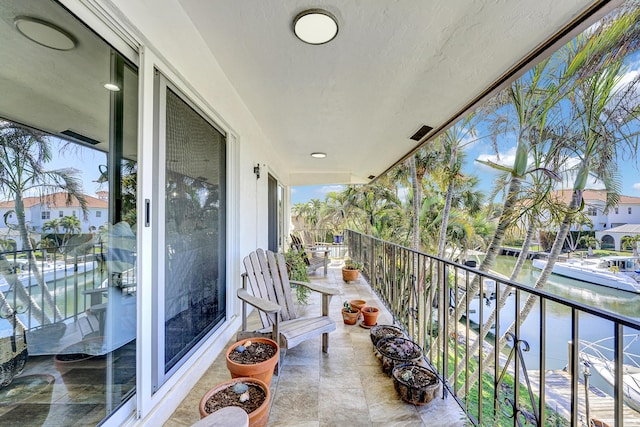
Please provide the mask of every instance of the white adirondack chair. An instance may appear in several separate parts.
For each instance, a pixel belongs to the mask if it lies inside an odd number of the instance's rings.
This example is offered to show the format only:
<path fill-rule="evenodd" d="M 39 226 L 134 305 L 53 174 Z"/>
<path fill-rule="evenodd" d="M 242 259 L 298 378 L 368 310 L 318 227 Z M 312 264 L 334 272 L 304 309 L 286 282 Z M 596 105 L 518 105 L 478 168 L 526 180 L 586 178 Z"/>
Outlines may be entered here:
<path fill-rule="evenodd" d="M 287 349 L 291 348 L 306 340 L 322 335 L 322 352 L 328 352 L 328 334 L 336 329 L 335 321 L 328 316 L 331 297 L 339 293 L 338 289 L 315 284 L 289 280 L 284 255 L 258 249 L 243 259 L 246 272 L 243 275 L 243 288 L 238 290 L 237 295 L 242 301 L 242 330 L 238 334 L 238 340 L 257 335 L 270 335 L 275 341 L 280 343 L 281 353 L 281 362 Z M 292 295 L 291 284 L 303 286 L 322 294 L 322 308 L 321 315 L 314 317 L 299 317 L 296 313 Z M 256 331 L 247 331 L 247 304 L 258 308 L 263 328 Z M 277 365 L 279 371 L 281 363 Z"/>

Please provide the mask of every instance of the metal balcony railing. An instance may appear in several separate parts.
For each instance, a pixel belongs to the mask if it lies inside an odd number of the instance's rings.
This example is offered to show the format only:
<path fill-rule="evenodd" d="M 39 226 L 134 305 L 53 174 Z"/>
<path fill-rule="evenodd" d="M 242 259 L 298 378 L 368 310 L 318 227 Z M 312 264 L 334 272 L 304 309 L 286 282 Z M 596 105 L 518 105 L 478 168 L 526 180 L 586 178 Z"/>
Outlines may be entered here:
<path fill-rule="evenodd" d="M 58 309 L 63 321 L 75 320 L 92 305 L 90 293 L 86 292 L 100 287 L 107 277 L 104 263 L 106 248 L 101 243 L 90 248 L 75 246 L 52 247 L 45 250 L 39 249 L 31 250 L 16 250 L 0 252 L 0 295 L 1 313 L 11 310 L 16 311 L 28 330 L 39 328 L 45 322 L 43 318 L 55 319 L 54 305 Z M 43 290 L 38 278 L 38 273 L 45 282 L 53 301 L 51 301 Z M 33 301 L 43 310 L 38 316 Z"/>
<path fill-rule="evenodd" d="M 639 341 L 640 321 L 577 302 L 494 275 L 481 272 L 474 268 L 422 253 L 347 229 L 344 234 L 350 257 L 364 264 L 362 274 L 393 315 L 396 321 L 415 342 L 422 346 L 426 357 L 443 382 L 443 397 L 451 395 L 458 401 L 474 425 L 551 425 L 590 426 L 599 421 L 611 426 L 625 426 L 640 420 L 640 413 L 634 410 L 633 392 L 640 390 L 640 377 L 634 384 L 630 362 Z M 594 332 L 610 339 L 609 365 L 603 370 L 587 358 L 583 352 Z M 525 319 L 521 311 L 528 298 L 534 307 Z M 497 298 L 505 293 L 506 305 L 496 310 Z M 502 351 L 494 351 L 498 336 L 504 336 Z M 596 371 L 601 384 L 595 389 Z M 619 298 L 637 298 L 632 293 Z M 481 343 L 475 338 L 487 335 Z M 605 381 L 608 374 L 611 382 L 610 387 Z"/>

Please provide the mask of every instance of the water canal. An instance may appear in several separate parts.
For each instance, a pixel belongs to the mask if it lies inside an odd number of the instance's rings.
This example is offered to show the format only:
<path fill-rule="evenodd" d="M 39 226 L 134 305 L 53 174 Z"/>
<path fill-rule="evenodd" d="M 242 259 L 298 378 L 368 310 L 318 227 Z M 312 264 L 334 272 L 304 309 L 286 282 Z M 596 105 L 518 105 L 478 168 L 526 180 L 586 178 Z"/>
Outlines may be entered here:
<path fill-rule="evenodd" d="M 566 278 L 552 274 L 544 289 L 561 297 L 637 320 L 640 320 L 640 294 L 616 290 Z M 546 321 L 546 368 L 550 370 L 563 369 L 568 364 L 568 344 L 571 338 L 571 310 L 567 307 L 551 302 L 547 302 L 545 315 Z M 524 356 L 527 369 L 532 370 L 539 369 L 540 353 L 539 349 L 540 335 L 540 305 L 537 301 L 535 307 L 521 327 L 520 337 L 528 342 L 531 348 Z M 613 323 L 587 314 L 579 314 L 579 340 L 594 341 L 613 336 L 614 330 Z M 475 298 L 470 307 L 470 319 L 478 322 L 481 303 L 483 306 L 483 318 L 487 318 L 495 307 L 495 300 Z M 500 326 L 501 333 L 506 331 L 514 320 L 515 294 L 509 297 L 506 308 L 501 311 Z M 521 283 L 533 286 L 539 274 L 539 270 L 533 270 L 531 261 L 527 261 L 517 281 Z M 500 256 L 493 271 L 508 277 L 518 258 Z M 629 348 L 633 353 L 640 354 L 640 343 L 636 342 Z M 598 387 L 604 390 L 608 388 L 603 382 L 593 378 Z M 624 334 L 638 334 L 640 331 L 625 329 Z M 524 304 L 527 295 L 523 293 L 521 297 L 521 305 Z"/>

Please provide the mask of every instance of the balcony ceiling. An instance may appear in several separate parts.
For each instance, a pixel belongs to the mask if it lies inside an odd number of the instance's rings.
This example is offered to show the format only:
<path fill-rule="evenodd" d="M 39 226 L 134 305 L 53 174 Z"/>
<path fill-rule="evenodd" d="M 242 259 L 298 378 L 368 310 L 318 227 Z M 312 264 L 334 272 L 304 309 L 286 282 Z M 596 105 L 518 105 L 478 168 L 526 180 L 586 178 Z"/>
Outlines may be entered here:
<path fill-rule="evenodd" d="M 594 4 L 592 0 L 495 1 L 441 0 L 320 0 L 312 3 L 295 0 L 263 0 L 223 1 L 179 0 L 232 83 L 285 163 L 291 167 L 290 185 L 370 182 L 367 177 L 380 175 L 420 144 L 409 139 L 424 123 L 437 129 L 449 122 L 525 57 Z M 292 21 L 297 14 L 308 8 L 322 8 L 337 16 L 340 31 L 333 41 L 324 45 L 307 45 L 297 39 L 292 30 Z M 327 152 L 326 159 L 311 158 L 310 152 Z"/>

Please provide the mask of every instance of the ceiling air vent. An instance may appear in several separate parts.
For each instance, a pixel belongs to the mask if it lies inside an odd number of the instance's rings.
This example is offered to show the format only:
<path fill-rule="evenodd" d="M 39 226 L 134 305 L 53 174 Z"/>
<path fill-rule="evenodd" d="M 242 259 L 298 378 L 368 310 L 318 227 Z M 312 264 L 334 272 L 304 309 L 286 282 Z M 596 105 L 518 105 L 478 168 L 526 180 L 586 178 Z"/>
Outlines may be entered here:
<path fill-rule="evenodd" d="M 99 144 L 99 141 L 90 138 L 78 133 L 68 129 L 69 130 L 62 131 L 61 134 L 65 135 L 74 139 L 78 141 L 84 142 L 92 145 L 96 145 Z"/>
<path fill-rule="evenodd" d="M 428 133 L 433 129 L 432 127 L 425 125 L 423 125 L 419 130 L 410 137 L 410 139 L 417 141 L 419 141 Z"/>

